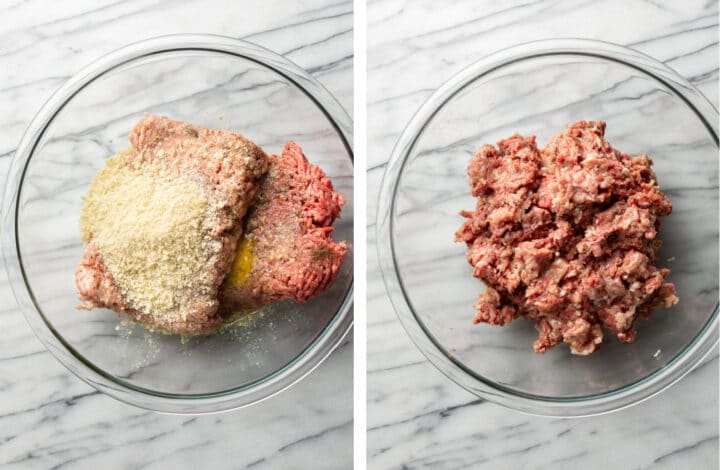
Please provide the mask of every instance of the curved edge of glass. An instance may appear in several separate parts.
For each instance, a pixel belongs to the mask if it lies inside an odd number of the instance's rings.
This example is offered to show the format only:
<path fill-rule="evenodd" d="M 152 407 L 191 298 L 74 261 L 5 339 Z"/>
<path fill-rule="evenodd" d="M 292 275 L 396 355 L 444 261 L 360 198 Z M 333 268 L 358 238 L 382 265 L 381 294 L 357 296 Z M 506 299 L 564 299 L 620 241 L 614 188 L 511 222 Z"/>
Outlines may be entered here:
<path fill-rule="evenodd" d="M 393 218 L 399 179 L 408 157 L 425 126 L 446 102 L 471 83 L 494 70 L 518 61 L 551 55 L 585 55 L 618 62 L 637 69 L 656 78 L 670 88 L 696 112 L 718 144 L 717 126 L 718 112 L 702 93 L 671 68 L 644 54 L 629 48 L 602 41 L 570 38 L 535 41 L 512 46 L 489 55 L 454 75 L 426 100 L 411 118 L 394 147 L 383 176 L 378 199 L 376 228 L 379 263 L 387 292 L 399 320 L 414 343 L 431 363 L 452 381 L 479 397 L 512 409 L 534 415 L 553 417 L 583 417 L 604 414 L 637 404 L 663 391 L 678 381 L 700 364 L 718 342 L 718 307 L 692 342 L 663 368 L 638 381 L 608 393 L 572 398 L 556 398 L 517 393 L 481 377 L 466 368 L 435 342 L 413 310 L 402 284 L 395 261 L 395 250 L 393 242 Z"/>
<path fill-rule="evenodd" d="M 32 330 L 53 356 L 72 373 L 96 389 L 120 401 L 152 411 L 175 414 L 207 414 L 242 408 L 267 399 L 287 389 L 304 378 L 322 363 L 341 343 L 353 326 L 353 282 L 348 288 L 342 305 L 330 323 L 300 355 L 280 369 L 252 384 L 214 394 L 180 395 L 163 394 L 124 385 L 105 373 L 87 364 L 66 348 L 63 342 L 45 322 L 38 311 L 24 280 L 16 228 L 21 182 L 37 141 L 41 137 L 57 110 L 88 83 L 106 72 L 127 62 L 146 55 L 186 49 L 226 53 L 262 64 L 291 81 L 309 97 L 336 127 L 347 148 L 349 157 L 353 160 L 353 121 L 339 102 L 310 74 L 284 57 L 253 43 L 223 36 L 198 34 L 178 34 L 158 37 L 134 43 L 117 50 L 84 67 L 51 96 L 32 120 L 13 155 L 6 180 L 2 205 L 2 251 L 9 282 L 19 307 Z"/>

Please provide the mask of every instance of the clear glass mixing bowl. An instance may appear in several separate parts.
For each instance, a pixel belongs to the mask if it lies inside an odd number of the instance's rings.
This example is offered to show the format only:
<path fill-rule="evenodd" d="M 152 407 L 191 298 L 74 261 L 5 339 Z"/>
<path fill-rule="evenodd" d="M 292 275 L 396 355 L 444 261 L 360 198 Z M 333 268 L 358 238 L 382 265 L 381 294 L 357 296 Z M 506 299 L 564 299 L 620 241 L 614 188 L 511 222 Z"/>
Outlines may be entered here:
<path fill-rule="evenodd" d="M 518 410 L 541 415 L 576 416 L 596 414 L 625 407 L 655 394 L 681 378 L 703 359 L 718 341 L 718 113 L 702 94 L 675 72 L 655 60 L 633 50 L 603 42 L 583 40 L 547 40 L 520 45 L 493 54 L 463 70 L 437 90 L 413 117 L 396 144 L 384 176 L 379 199 L 377 230 L 379 256 L 386 287 L 401 322 L 420 350 L 447 376 L 476 395 Z M 520 319 L 507 326 L 473 325 L 473 306 L 482 287 L 465 258 L 465 245 L 452 240 L 463 221 L 458 212 L 475 207 L 467 185 L 466 164 L 483 143 L 493 143 L 512 134 L 537 135 L 540 147 L 553 135 L 580 119 L 607 121 L 607 138 L 614 147 L 631 154 L 649 153 L 661 187 L 673 202 L 673 213 L 662 221 L 660 264 L 673 269 L 669 279 L 676 284 L 680 302 L 673 310 L 658 309 L 649 320 L 639 320 L 637 341 L 623 345 L 608 335 L 602 348 L 590 357 L 573 356 L 561 345 L 542 355 L 532 353 L 532 343 L 537 334 L 532 323 Z"/>
<path fill-rule="evenodd" d="M 241 407 L 262 400 L 290 386 L 314 369 L 340 342 L 352 326 L 353 236 L 353 188 L 352 121 L 336 100 L 306 72 L 283 57 L 255 45 L 231 38 L 203 35 L 165 36 L 131 45 L 106 56 L 81 71 L 52 96 L 31 123 L 10 165 L 3 204 L 3 248 L 7 271 L 17 301 L 33 330 L 53 355 L 72 372 L 101 391 L 123 401 L 156 411 L 182 413 L 205 413 Z M 143 327 L 119 324 L 117 316 L 108 310 L 78 311 L 73 272 L 84 248 L 78 234 L 81 199 L 95 173 L 109 156 L 129 146 L 127 133 L 146 111 L 203 126 L 231 129 L 248 137 L 270 153 L 279 153 L 287 139 L 299 143 L 312 163 L 321 166 L 347 201 L 336 226 L 335 239 L 347 241 L 350 248 L 336 281 L 328 291 L 305 304 L 280 303 L 247 318 L 218 334 L 181 341 L 179 337 L 147 332 Z"/>

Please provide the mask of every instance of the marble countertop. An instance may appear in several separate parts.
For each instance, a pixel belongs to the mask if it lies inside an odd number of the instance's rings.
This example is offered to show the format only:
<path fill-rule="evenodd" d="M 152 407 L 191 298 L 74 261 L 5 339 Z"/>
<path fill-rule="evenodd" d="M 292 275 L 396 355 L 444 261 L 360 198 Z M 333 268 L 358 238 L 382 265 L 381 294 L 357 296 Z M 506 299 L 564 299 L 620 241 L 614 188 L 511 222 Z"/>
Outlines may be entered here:
<path fill-rule="evenodd" d="M 572 37 L 599 39 L 633 47 L 668 64 L 697 86 L 718 107 L 718 1 L 693 0 L 688 2 L 624 1 L 514 1 L 503 2 L 462 0 L 440 9 L 436 1 L 370 0 L 368 4 L 368 242 L 368 383 L 368 468 L 422 468 L 445 469 L 478 468 L 614 468 L 631 469 L 718 468 L 718 351 L 676 385 L 656 397 L 621 412 L 591 418 L 567 420 L 531 417 L 482 400 L 461 389 L 433 367 L 411 342 L 395 315 L 386 294 L 378 266 L 375 242 L 376 197 L 389 153 L 406 123 L 426 98 L 452 75 L 484 55 L 510 45 L 537 39 Z"/>
<path fill-rule="evenodd" d="M 0 465 L 4 468 L 144 468 L 350 468 L 352 464 L 353 341 L 349 339 L 306 379 L 279 395 L 250 408 L 222 414 L 195 417 L 162 415 L 125 405 L 99 393 L 64 369 L 37 340 L 16 306 L 3 269 L 0 275 L 0 324 L 5 335 L 0 343 Z M 280 0 L 246 2 L 196 0 L 184 2 L 142 0 L 117 2 L 81 0 L 59 4 L 30 0 L 19 0 L 0 3 L 0 174 L 4 180 L 9 161 L 27 124 L 52 92 L 81 67 L 99 57 L 126 44 L 155 36 L 176 33 L 211 33 L 247 39 L 287 56 L 310 72 L 334 94 L 352 116 L 353 76 L 353 1 L 315 0 L 294 3 Z"/>

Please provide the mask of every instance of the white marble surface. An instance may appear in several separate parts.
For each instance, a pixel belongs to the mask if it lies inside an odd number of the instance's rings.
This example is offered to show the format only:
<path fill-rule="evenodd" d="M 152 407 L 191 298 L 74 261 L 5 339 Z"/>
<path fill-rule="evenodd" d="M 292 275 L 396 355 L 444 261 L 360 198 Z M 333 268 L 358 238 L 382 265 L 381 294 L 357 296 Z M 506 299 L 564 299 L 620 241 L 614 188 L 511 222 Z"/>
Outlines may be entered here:
<path fill-rule="evenodd" d="M 458 1 L 443 9 L 434 1 L 371 0 L 368 5 L 368 240 L 368 468 L 550 468 L 718 468 L 718 362 L 716 350 L 708 361 L 663 394 L 624 411 L 593 418 L 570 420 L 530 417 L 478 399 L 453 383 L 433 367 L 414 346 L 396 318 L 385 292 L 375 253 L 375 201 L 386 162 L 395 141 L 415 110 L 444 81 L 483 55 L 510 45 L 541 38 L 576 37 L 600 39 L 630 46 L 664 61 L 696 85 L 718 107 L 718 1 L 663 2 L 614 0 L 601 2 L 538 1 Z"/>
<path fill-rule="evenodd" d="M 4 273 L 0 274 L 0 323 L 5 336 L 0 345 L 0 465 L 4 468 L 190 468 L 194 467 L 237 468 L 350 468 L 352 459 L 352 340 L 346 341 L 321 367 L 296 386 L 267 401 L 247 409 L 212 416 L 184 417 L 161 415 L 136 409 L 101 395 L 66 371 L 40 344 L 17 309 Z M 98 57 L 128 43 L 155 36 L 174 33 L 212 33 L 248 39 L 288 56 L 320 80 L 352 115 L 352 1 L 315 0 L 306 2 L 272 1 L 235 2 L 229 1 L 147 1 L 107 2 L 76 1 L 58 4 L 32 0 L 0 2 L 0 173 L 3 179 L 11 156 L 27 123 L 51 93 L 78 69 Z"/>

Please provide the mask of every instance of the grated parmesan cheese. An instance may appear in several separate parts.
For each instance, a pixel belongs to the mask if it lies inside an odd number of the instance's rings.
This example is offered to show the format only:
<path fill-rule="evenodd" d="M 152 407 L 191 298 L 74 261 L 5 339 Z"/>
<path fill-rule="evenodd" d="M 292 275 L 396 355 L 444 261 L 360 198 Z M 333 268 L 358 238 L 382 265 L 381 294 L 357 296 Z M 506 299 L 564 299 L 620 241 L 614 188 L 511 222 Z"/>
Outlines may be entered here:
<path fill-rule="evenodd" d="M 106 166 L 97 173 L 83 199 L 84 205 L 80 220 L 82 239 L 86 242 L 92 238 L 97 243 L 107 268 L 125 297 L 142 313 L 169 320 L 185 320 L 186 313 L 180 307 L 180 293 L 197 286 L 199 280 L 205 277 L 211 251 L 205 236 L 211 214 L 208 201 L 199 185 L 188 180 L 165 177 L 157 166 L 145 164 L 137 169 L 126 163 L 131 153 L 131 149 L 119 153 L 107 160 Z"/>

